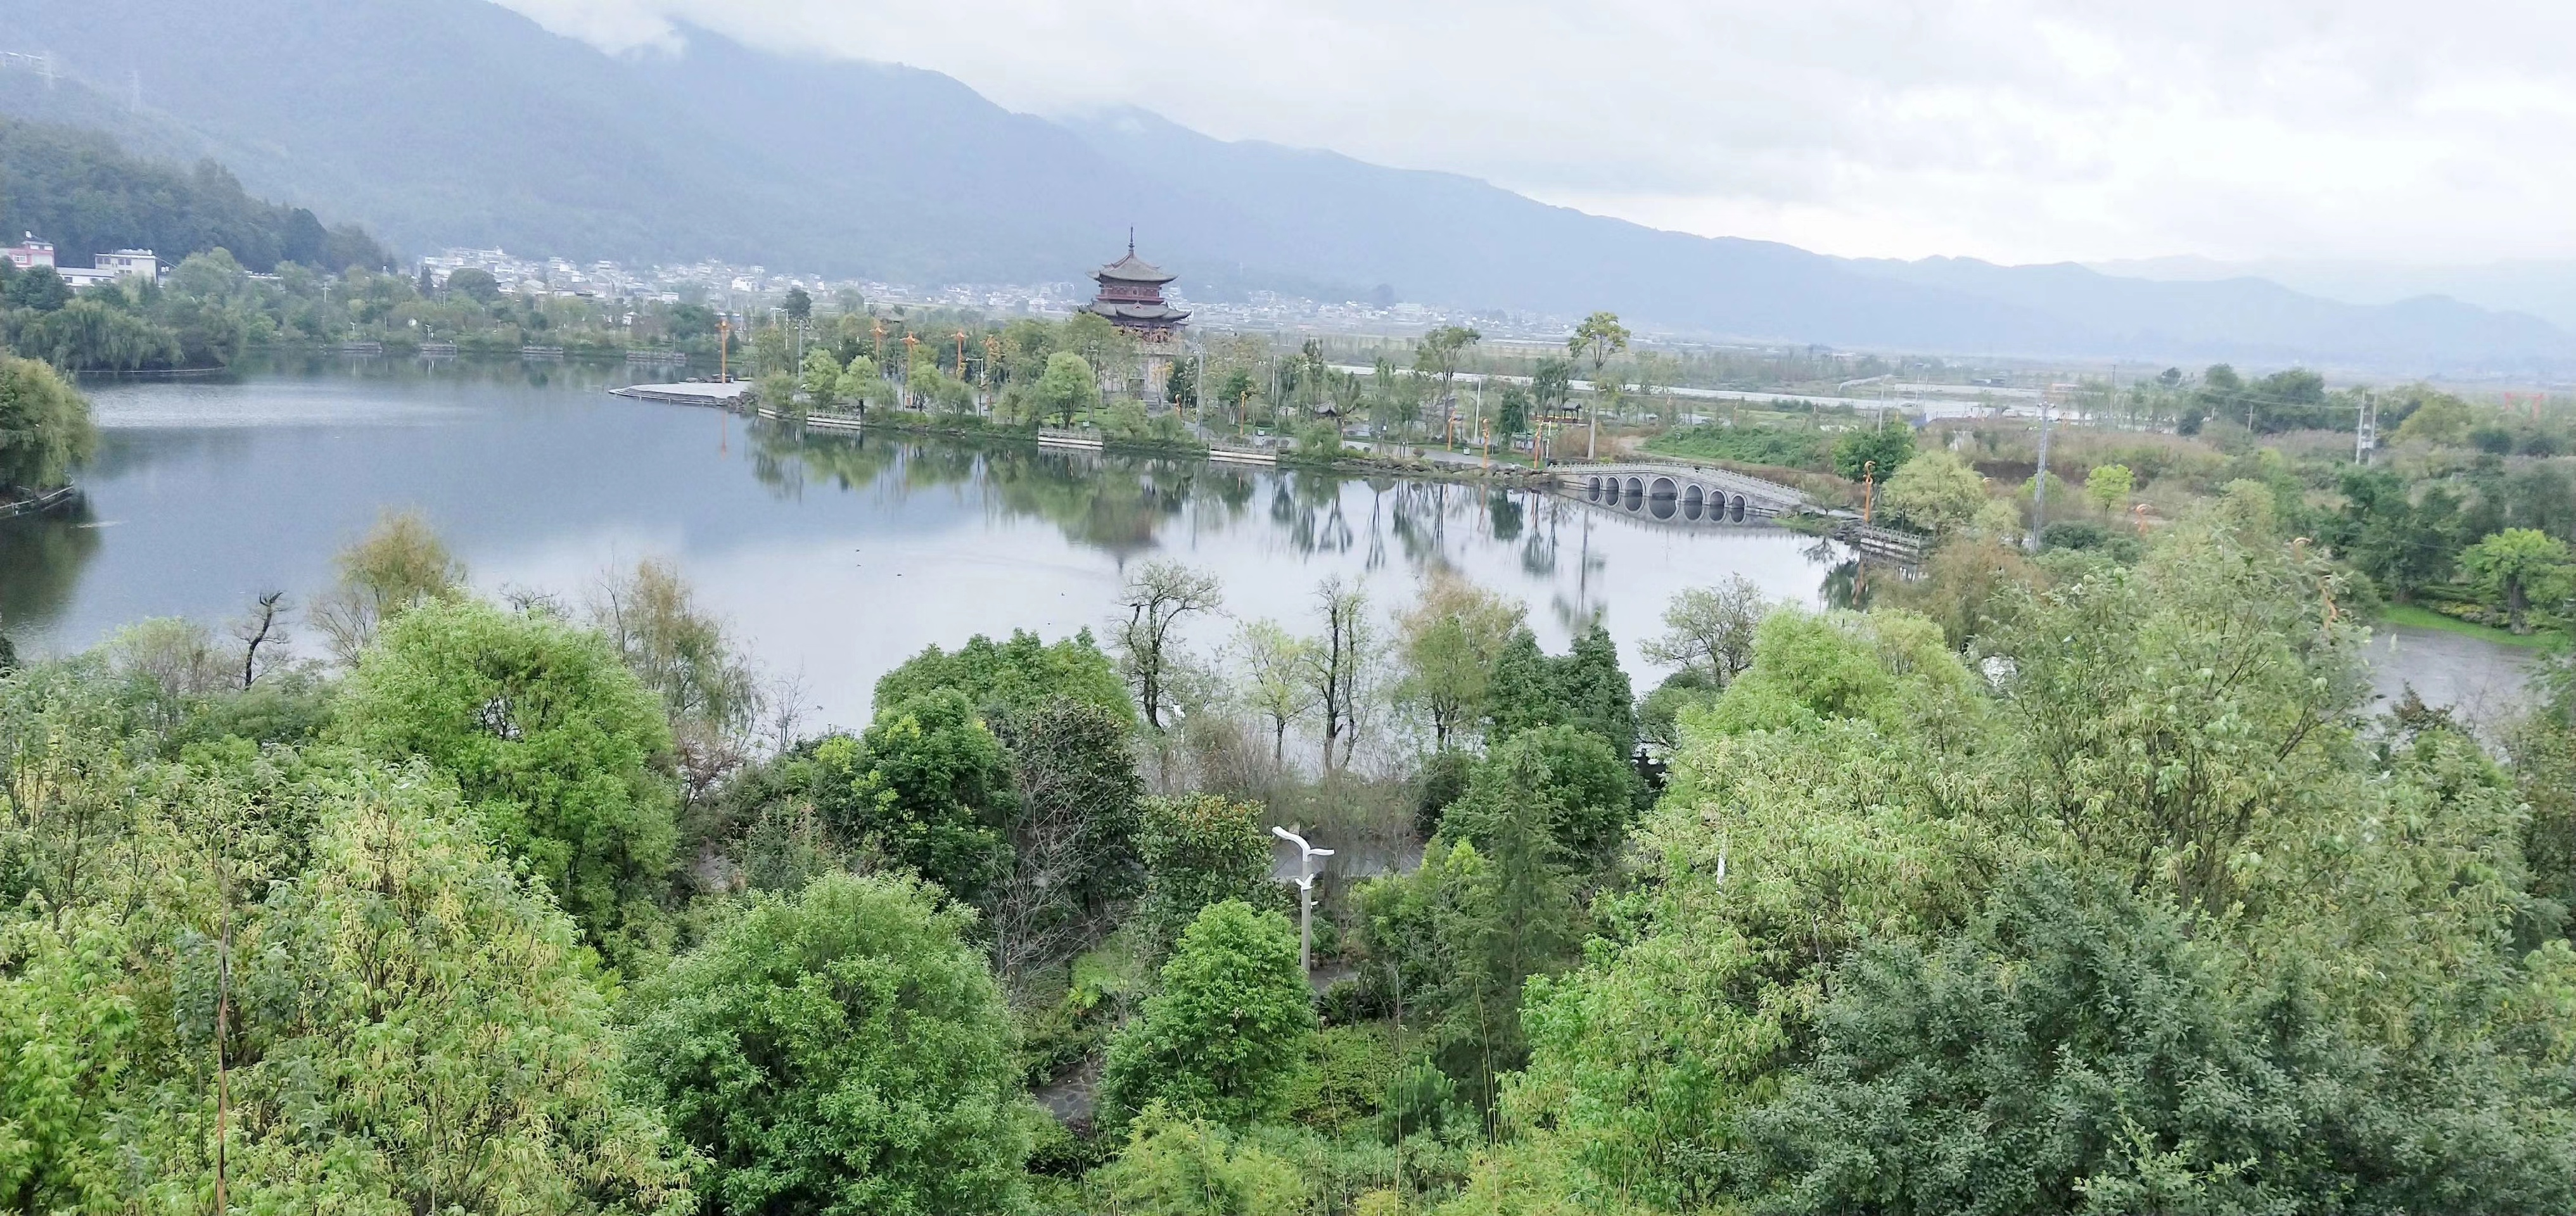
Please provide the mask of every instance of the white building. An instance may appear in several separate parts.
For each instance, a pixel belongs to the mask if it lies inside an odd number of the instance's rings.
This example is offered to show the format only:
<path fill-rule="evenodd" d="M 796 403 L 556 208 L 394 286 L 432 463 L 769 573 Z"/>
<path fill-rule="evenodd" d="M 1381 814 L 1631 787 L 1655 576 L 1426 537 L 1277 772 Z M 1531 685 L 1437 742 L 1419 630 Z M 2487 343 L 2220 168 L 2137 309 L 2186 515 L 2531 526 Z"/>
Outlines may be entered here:
<path fill-rule="evenodd" d="M 123 249 L 95 255 L 92 268 L 56 267 L 57 274 L 75 291 L 114 283 L 125 278 L 141 278 L 157 284 L 160 274 L 160 264 L 154 251 L 141 249 Z"/>
<path fill-rule="evenodd" d="M 94 264 L 97 271 L 110 272 L 116 277 L 139 277 L 156 284 L 161 274 L 161 264 L 153 250 L 128 248 L 95 255 Z"/>

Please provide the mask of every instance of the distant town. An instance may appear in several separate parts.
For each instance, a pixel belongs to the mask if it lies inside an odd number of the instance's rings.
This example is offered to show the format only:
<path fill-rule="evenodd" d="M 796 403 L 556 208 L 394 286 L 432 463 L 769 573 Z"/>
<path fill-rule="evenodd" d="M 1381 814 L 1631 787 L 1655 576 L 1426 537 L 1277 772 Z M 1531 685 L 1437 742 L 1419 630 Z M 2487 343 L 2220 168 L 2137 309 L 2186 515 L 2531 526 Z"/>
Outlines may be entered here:
<path fill-rule="evenodd" d="M 1030 316 L 1063 320 L 1081 309 L 1093 298 L 1093 284 L 1072 280 L 1038 283 L 961 283 L 932 286 L 867 279 L 842 279 L 711 260 L 637 267 L 606 259 L 582 263 L 569 258 L 514 255 L 502 249 L 453 248 L 417 259 L 416 268 L 438 285 L 457 269 L 484 270 L 506 293 L 720 305 L 735 313 L 758 309 L 799 288 L 827 309 L 854 298 L 870 305 L 962 309 L 1000 318 Z M 1494 340 L 1564 341 L 1576 319 L 1552 314 L 1447 308 L 1411 302 L 1327 301 L 1257 290 L 1234 302 L 1200 298 L 1176 288 L 1167 293 L 1173 306 L 1190 312 L 1196 324 L 1206 329 L 1412 336 L 1446 325 L 1470 325 Z"/>

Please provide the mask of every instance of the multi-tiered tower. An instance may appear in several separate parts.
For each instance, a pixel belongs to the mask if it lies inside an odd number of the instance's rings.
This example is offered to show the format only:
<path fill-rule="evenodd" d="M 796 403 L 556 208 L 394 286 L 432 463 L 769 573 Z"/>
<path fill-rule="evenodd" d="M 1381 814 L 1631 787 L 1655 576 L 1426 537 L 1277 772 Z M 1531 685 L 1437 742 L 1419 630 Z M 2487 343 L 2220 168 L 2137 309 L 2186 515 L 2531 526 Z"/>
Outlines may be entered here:
<path fill-rule="evenodd" d="M 1137 341 L 1142 361 L 1137 389 L 1144 395 L 1158 400 L 1162 396 L 1172 363 L 1181 351 L 1181 333 L 1189 313 L 1170 307 L 1163 297 L 1163 287 L 1177 277 L 1137 258 L 1132 229 L 1125 257 L 1093 272 L 1100 289 L 1086 310 L 1104 318 Z"/>

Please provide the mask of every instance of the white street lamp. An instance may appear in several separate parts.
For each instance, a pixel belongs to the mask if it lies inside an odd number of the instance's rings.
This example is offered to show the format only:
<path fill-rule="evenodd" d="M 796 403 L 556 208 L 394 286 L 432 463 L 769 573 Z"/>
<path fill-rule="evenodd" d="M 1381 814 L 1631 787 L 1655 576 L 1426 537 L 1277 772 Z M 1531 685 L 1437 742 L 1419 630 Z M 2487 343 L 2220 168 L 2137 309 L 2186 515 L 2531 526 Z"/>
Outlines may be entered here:
<path fill-rule="evenodd" d="M 1297 846 L 1301 852 L 1298 884 L 1300 891 L 1300 955 L 1301 971 L 1311 972 L 1311 929 L 1312 887 L 1317 874 L 1314 865 L 1314 858 L 1333 856 L 1333 850 L 1313 847 L 1306 839 L 1283 828 L 1273 826 L 1274 835 Z"/>

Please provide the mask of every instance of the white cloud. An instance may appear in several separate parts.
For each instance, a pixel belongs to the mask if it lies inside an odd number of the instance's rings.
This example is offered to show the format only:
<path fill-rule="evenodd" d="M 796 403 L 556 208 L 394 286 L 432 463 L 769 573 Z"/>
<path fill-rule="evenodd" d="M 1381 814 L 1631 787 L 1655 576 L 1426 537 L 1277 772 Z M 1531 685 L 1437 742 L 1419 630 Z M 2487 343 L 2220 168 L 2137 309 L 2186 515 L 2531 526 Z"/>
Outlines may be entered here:
<path fill-rule="evenodd" d="M 1524 0 L 1429 4 L 1248 0 L 1216 5 L 1120 0 L 955 0 L 928 7 L 861 0 L 506 0 L 551 28 L 615 50 L 670 44 L 677 19 L 777 51 L 902 62 L 949 73 L 1011 108 L 1050 114 L 1135 104 L 1217 136 L 1326 147 L 1379 163 L 1471 173 L 1544 199 L 1690 231 L 1784 240 L 1835 253 L 1913 256 L 1950 252 L 2022 261 L 2159 255 L 2354 257 L 2422 261 L 2576 255 L 2567 201 L 2576 191 L 2576 6 L 2512 0 L 2282 0 L 1795 2 L 1600 0 L 1575 7 Z"/>

